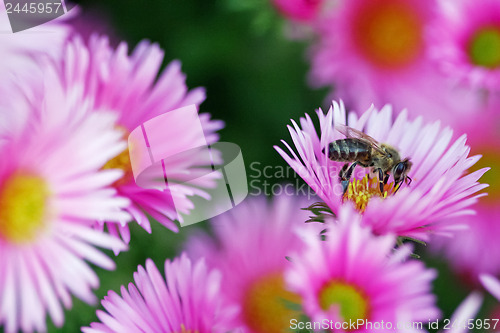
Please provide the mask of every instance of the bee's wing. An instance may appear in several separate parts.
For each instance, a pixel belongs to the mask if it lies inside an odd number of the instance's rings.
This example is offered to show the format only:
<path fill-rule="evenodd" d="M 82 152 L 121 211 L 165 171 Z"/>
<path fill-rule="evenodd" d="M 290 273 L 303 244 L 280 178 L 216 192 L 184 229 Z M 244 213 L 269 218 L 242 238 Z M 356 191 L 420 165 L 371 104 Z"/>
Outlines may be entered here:
<path fill-rule="evenodd" d="M 380 153 L 384 155 L 388 154 L 383 150 L 382 149 L 379 142 L 370 136 L 363 132 L 348 126 L 340 124 L 337 124 L 334 128 L 344 135 L 349 138 L 355 138 L 366 141 L 375 149 Z"/>

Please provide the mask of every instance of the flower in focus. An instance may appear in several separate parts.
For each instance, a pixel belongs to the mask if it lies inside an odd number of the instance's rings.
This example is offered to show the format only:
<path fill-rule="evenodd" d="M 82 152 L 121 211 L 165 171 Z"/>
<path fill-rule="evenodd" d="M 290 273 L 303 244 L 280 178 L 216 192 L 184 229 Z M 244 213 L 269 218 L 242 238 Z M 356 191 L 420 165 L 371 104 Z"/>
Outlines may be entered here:
<path fill-rule="evenodd" d="M 281 332 L 289 327 L 291 318 L 296 318 L 299 313 L 291 308 L 290 304 L 300 303 L 300 297 L 286 290 L 283 278 L 284 269 L 290 264 L 286 256 L 302 247 L 294 228 L 303 227 L 308 215 L 305 211 L 301 211 L 298 207 L 305 206 L 306 202 L 296 198 L 282 195 L 277 197 L 269 204 L 263 196 L 249 199 L 229 212 L 215 218 L 212 224 L 216 241 L 201 233 L 188 239 L 188 252 L 194 256 L 206 258 L 208 264 L 221 270 L 223 276 L 222 293 L 241 308 L 238 320 L 243 332 Z"/>
<path fill-rule="evenodd" d="M 64 320 L 63 306 L 70 309 L 73 295 L 88 303 L 97 301 L 91 289 L 99 287 L 99 279 L 87 261 L 108 270 L 116 268 L 114 262 L 95 247 L 125 250 L 126 246 L 119 240 L 92 228 L 96 219 L 104 219 L 116 222 L 125 221 L 131 217 L 121 210 L 128 204 L 128 200 L 116 196 L 116 191 L 108 187 L 124 174 L 119 170 L 98 170 L 109 160 L 127 146 L 121 138 L 121 133 L 113 128 L 116 116 L 111 114 L 97 113 L 82 118 L 77 115 L 84 113 L 77 109 L 70 113 L 48 95 L 46 99 L 38 100 L 24 127 L 20 126 L 21 121 L 14 125 L 19 131 L 4 137 L 0 146 L 0 256 L 2 263 L 0 271 L 0 324 L 6 332 L 23 332 L 46 331 L 46 318 L 47 311 L 57 328 L 61 326 Z M 16 115 L 24 113 L 16 107 L 23 105 L 22 101 L 14 99 L 9 113 Z"/>
<path fill-rule="evenodd" d="M 469 168 L 478 161 L 479 156 L 468 157 L 470 149 L 466 144 L 465 134 L 451 144 L 453 132 L 450 128 L 441 128 L 439 122 L 424 124 L 421 117 L 409 122 L 405 110 L 392 122 L 392 108 L 386 105 L 382 110 L 370 109 L 360 117 L 353 113 L 349 114 L 347 124 L 353 128 L 362 131 L 376 140 L 396 148 L 402 159 L 409 158 L 412 164 L 408 175 L 413 180 L 410 186 L 404 183 L 396 193 L 392 174 L 382 193 L 379 188 L 378 175 L 370 175 L 369 168 L 356 167 L 345 194 L 339 180 L 339 173 L 344 163 L 330 160 L 323 151 L 328 151 L 329 143 L 346 137 L 335 129 L 337 124 L 346 125 L 346 113 L 343 105 L 335 103 L 326 115 L 318 109 L 321 134 L 319 138 L 309 114 L 300 120 L 300 127 L 292 120 L 293 126 L 289 128 L 296 151 L 283 141 L 291 155 L 286 154 L 280 147 L 274 147 L 287 162 L 329 206 L 333 213 L 337 213 L 342 205 L 348 203 L 352 204 L 364 215 L 363 224 L 369 224 L 376 234 L 394 233 L 398 235 L 427 241 L 429 232 L 445 234 L 462 226 L 455 217 L 474 213 L 469 208 L 482 194 L 475 193 L 488 186 L 477 182 L 487 168 L 465 175 Z"/>
<path fill-rule="evenodd" d="M 498 93 L 500 82 L 500 3 L 495 0 L 476 1 L 470 0 L 460 1 L 441 1 L 440 15 L 433 23 L 432 27 L 430 55 L 437 60 L 440 68 L 444 73 L 458 81 L 464 82 L 476 89 L 484 89 L 489 92 Z"/>
<path fill-rule="evenodd" d="M 110 47 L 107 38 L 93 35 L 86 46 L 80 39 L 75 38 L 65 49 L 63 61 L 52 66 L 45 75 L 54 77 L 54 85 L 70 98 L 81 95 L 93 111 L 108 110 L 117 114 L 118 118 L 116 125 L 122 132 L 124 138 L 128 137 L 131 131 L 146 121 L 154 117 L 183 106 L 201 103 L 205 97 L 204 89 L 199 88 L 189 91 L 185 84 L 185 76 L 180 70 L 180 62 L 172 61 L 163 72 L 157 77 L 163 58 L 163 51 L 155 44 L 143 40 L 129 56 L 126 43 L 121 43 L 115 50 Z M 146 213 L 171 230 L 177 231 L 177 225 L 172 221 L 179 218 L 177 212 L 187 213 L 194 207 L 188 196 L 197 195 L 205 196 L 204 187 L 212 187 L 216 184 L 206 177 L 198 181 L 197 186 L 177 186 L 168 190 L 144 189 L 137 186 L 133 177 L 128 149 L 124 149 L 118 156 L 108 161 L 104 168 L 117 168 L 124 171 L 124 176 L 113 184 L 119 195 L 130 199 L 131 203 L 125 210 L 146 230 L 152 232 Z M 189 161 L 185 159 L 172 161 L 166 167 L 169 172 L 169 181 L 183 183 L 184 178 L 197 179 L 197 177 L 187 174 L 186 170 L 196 170 L 192 166 L 203 166 L 211 164 L 191 153 Z M 183 147 L 191 148 L 189 143 L 196 133 L 187 132 L 180 136 L 173 134 L 178 127 L 189 128 L 189 124 L 171 124 L 172 128 L 164 128 L 164 140 L 172 145 L 172 151 L 183 151 Z M 223 127 L 222 122 L 210 120 L 209 114 L 199 114 L 208 144 L 218 141 L 217 130 Z M 120 234 L 127 243 L 130 239 L 130 233 L 127 225 L 118 227 L 115 223 L 107 223 L 108 231 L 114 235 Z"/>
<path fill-rule="evenodd" d="M 435 304 L 435 297 L 431 292 L 431 283 L 437 272 L 426 268 L 421 261 L 407 259 L 412 247 L 404 246 L 393 252 L 396 240 L 394 235 L 375 236 L 370 229 L 361 225 L 361 215 L 348 207 L 343 207 L 335 224 L 330 221 L 324 226 L 328 228 L 325 241 L 321 240 L 315 232 L 304 235 L 306 247 L 303 251 L 291 254 L 292 262 L 285 274 L 286 282 L 290 289 L 302 297 L 304 311 L 314 321 L 332 320 L 336 322 L 379 322 L 392 323 L 394 329 L 398 323 L 423 322 L 439 317 L 440 313 Z M 374 329 L 362 324 L 353 329 L 362 332 L 370 332 Z M 412 331 L 405 327 L 399 327 L 403 330 Z"/>
<path fill-rule="evenodd" d="M 157 332 L 197 332 L 201 333 L 216 332 L 225 333 L 233 329 L 232 322 L 235 312 L 235 308 L 226 304 L 220 294 L 221 275 L 219 271 L 209 269 L 203 259 L 193 262 L 184 254 L 172 261 L 165 261 L 165 279 L 161 274 L 151 259 L 146 260 L 146 268 L 139 266 L 137 271 L 134 275 L 135 284 L 130 283 L 127 288 L 121 286 L 121 296 L 111 290 L 101 303 L 107 312 L 98 310 L 97 315 L 102 323 L 93 323 L 88 327 L 82 329 L 84 333 L 111 332 L 134 332 L 138 331 L 150 333 Z"/>

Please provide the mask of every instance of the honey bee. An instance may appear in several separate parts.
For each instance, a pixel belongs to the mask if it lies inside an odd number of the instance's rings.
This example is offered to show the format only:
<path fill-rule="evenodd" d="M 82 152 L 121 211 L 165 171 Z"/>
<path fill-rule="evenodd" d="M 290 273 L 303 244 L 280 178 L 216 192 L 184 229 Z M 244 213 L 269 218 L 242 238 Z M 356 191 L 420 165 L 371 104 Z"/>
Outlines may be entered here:
<path fill-rule="evenodd" d="M 366 168 L 371 168 L 374 173 L 378 175 L 380 190 L 382 194 L 384 191 L 384 186 L 388 181 L 391 172 L 393 176 L 395 191 L 398 190 L 403 182 L 410 185 L 412 180 L 408 175 L 412 165 L 408 157 L 402 160 L 397 149 L 387 144 L 381 144 L 371 137 L 361 131 L 355 129 L 344 125 L 337 125 L 335 128 L 347 137 L 329 143 L 327 155 L 332 161 L 347 162 L 340 171 L 339 176 L 342 185 L 344 195 L 347 190 L 350 179 L 356 165 Z"/>

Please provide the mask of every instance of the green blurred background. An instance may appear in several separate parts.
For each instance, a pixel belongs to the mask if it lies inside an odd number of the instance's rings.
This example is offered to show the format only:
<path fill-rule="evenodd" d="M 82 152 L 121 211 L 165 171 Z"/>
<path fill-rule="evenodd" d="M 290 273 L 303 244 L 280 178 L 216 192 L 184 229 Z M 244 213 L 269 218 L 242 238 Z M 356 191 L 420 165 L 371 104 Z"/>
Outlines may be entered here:
<path fill-rule="evenodd" d="M 126 40 L 132 49 L 143 38 L 159 43 L 165 51 L 165 64 L 174 59 L 181 59 L 189 87 L 205 86 L 207 91 L 207 100 L 201 105 L 200 112 L 210 112 L 214 118 L 224 120 L 227 126 L 221 132 L 221 140 L 237 143 L 242 149 L 252 192 L 257 184 L 264 185 L 264 180 L 255 170 L 271 165 L 275 172 L 287 166 L 272 147 L 283 139 L 290 140 L 286 126 L 291 118 L 296 120 L 306 112 L 312 113 L 317 107 L 324 106 L 327 90 L 311 90 L 307 84 L 306 42 L 291 41 L 285 38 L 286 25 L 265 0 L 222 0 L 218 1 L 190 0 L 137 1 L 123 0 L 93 0 L 80 2 L 83 20 L 93 20 L 96 16 L 113 31 L 101 28 L 100 33 L 111 34 L 117 41 Z M 205 223 L 183 228 L 179 234 L 175 234 L 158 224 L 152 223 L 153 233 L 149 234 L 135 224 L 131 225 L 131 250 L 116 256 L 117 270 L 110 272 L 95 268 L 101 280 L 101 286 L 95 293 L 100 300 L 110 290 L 119 291 L 120 286 L 133 280 L 132 273 L 148 258 L 152 258 L 162 271 L 164 259 L 173 257 L 178 253 L 183 241 L 192 228 L 204 227 Z M 429 259 L 424 253 L 423 257 L 430 266 L 437 267 L 441 274 L 434 285 L 446 319 L 468 292 L 438 259 Z M 73 309 L 66 311 L 66 321 L 63 328 L 57 329 L 49 322 L 50 332 L 78 332 L 80 328 L 96 320 L 95 307 L 87 305 L 75 299 Z M 289 181 L 302 183 L 291 172 L 288 177 L 265 179 L 271 184 Z M 424 248 L 418 248 L 418 253 L 424 252 Z"/>

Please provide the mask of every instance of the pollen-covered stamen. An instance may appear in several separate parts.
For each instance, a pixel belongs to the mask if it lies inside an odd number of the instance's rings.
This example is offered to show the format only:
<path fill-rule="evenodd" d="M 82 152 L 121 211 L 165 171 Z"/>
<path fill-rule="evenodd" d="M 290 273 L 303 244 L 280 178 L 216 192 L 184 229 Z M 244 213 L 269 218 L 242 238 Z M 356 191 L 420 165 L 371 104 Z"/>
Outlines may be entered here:
<path fill-rule="evenodd" d="M 320 291 L 318 295 L 320 307 L 326 311 L 333 306 L 337 306 L 342 320 L 346 322 L 353 321 L 351 322 L 356 322 L 361 319 L 368 319 L 369 307 L 369 301 L 366 295 L 354 285 L 342 281 L 334 280 L 325 285 Z"/>
<path fill-rule="evenodd" d="M 500 27 L 491 26 L 489 27 L 485 27 L 477 31 L 471 38 L 469 42 L 468 54 L 471 62 L 476 65 L 492 69 L 500 67 Z"/>
<path fill-rule="evenodd" d="M 127 148 L 119 154 L 112 159 L 107 162 L 103 167 L 103 169 L 120 169 L 126 172 L 131 171 L 131 165 L 129 153 L 129 149 Z"/>
<path fill-rule="evenodd" d="M 41 177 L 30 173 L 20 172 L 15 172 L 4 183 L 0 185 L 0 236 L 9 242 L 18 243 L 25 243 L 33 240 L 44 227 L 48 212 L 48 202 L 50 195 L 49 187 L 45 180 Z"/>
<path fill-rule="evenodd" d="M 113 184 L 118 186 L 127 183 L 133 176 L 129 150 L 127 147 L 126 149 L 116 156 L 107 162 L 103 167 L 103 169 L 119 169 L 125 172 L 121 179 L 118 180 Z M 123 127 L 119 126 L 119 130 L 120 130 L 124 133 L 123 137 L 126 141 L 130 133 Z"/>
<path fill-rule="evenodd" d="M 378 178 L 371 178 L 366 174 L 361 180 L 353 179 L 349 184 L 346 192 L 343 199 L 345 200 L 349 200 L 353 202 L 357 210 L 364 212 L 370 199 L 374 196 L 384 198 L 395 193 L 394 183 L 386 184 L 384 186 L 384 191 L 382 194 L 381 192 Z"/>
<path fill-rule="evenodd" d="M 299 313 L 288 306 L 287 303 L 300 304 L 300 300 L 299 296 L 285 289 L 282 273 L 272 273 L 256 280 L 247 290 L 244 297 L 242 313 L 246 324 L 255 332 L 282 332 L 289 326 L 290 320 L 297 317 Z"/>

